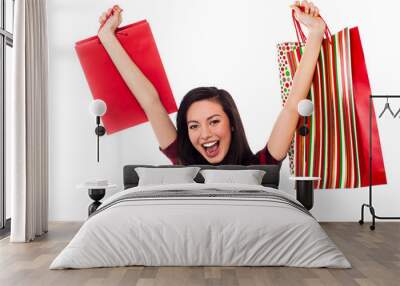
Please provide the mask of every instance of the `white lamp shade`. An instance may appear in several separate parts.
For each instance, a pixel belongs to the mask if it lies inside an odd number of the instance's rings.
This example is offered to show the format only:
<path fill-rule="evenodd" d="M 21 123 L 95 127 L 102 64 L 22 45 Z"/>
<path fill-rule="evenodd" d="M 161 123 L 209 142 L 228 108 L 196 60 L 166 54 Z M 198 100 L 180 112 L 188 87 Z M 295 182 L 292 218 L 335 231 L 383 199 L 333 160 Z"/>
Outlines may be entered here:
<path fill-rule="evenodd" d="M 107 108 L 106 104 L 103 100 L 99 99 L 95 99 L 97 100 L 93 100 L 90 106 L 90 112 L 95 116 L 103 116 L 106 112 Z"/>
<path fill-rule="evenodd" d="M 298 113 L 302 116 L 307 117 L 305 116 L 310 116 L 313 112 L 314 109 L 312 101 L 307 99 L 302 99 L 298 104 Z"/>

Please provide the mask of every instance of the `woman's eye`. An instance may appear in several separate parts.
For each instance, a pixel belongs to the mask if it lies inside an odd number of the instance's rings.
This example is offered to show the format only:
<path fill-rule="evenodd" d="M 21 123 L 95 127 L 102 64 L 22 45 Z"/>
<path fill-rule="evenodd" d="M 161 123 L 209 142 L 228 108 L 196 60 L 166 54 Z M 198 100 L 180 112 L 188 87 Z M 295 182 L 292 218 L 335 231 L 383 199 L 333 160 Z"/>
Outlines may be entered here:
<path fill-rule="evenodd" d="M 219 123 L 219 120 L 213 120 L 212 122 L 211 120 L 211 125 L 215 125 L 215 124 Z"/>
<path fill-rule="evenodd" d="M 189 126 L 189 129 L 193 129 L 197 128 L 197 125 L 193 125 Z"/>

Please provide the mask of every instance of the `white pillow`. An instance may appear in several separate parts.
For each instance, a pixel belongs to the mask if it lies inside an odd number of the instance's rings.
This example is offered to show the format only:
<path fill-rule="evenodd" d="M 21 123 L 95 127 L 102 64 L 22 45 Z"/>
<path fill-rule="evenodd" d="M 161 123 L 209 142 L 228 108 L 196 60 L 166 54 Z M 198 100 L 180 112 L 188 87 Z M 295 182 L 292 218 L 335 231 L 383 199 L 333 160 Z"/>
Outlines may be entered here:
<path fill-rule="evenodd" d="M 171 167 L 165 168 L 154 168 L 138 167 L 134 169 L 138 175 L 139 179 L 138 186 L 154 185 L 175 184 L 192 183 L 196 183 L 193 179 L 195 178 L 200 169 L 199 167 L 185 167 L 175 168 Z"/>
<path fill-rule="evenodd" d="M 204 178 L 206 183 L 235 183 L 240 184 L 257 185 L 261 185 L 262 179 L 266 172 L 261 170 L 227 170 L 209 169 L 199 171 Z"/>

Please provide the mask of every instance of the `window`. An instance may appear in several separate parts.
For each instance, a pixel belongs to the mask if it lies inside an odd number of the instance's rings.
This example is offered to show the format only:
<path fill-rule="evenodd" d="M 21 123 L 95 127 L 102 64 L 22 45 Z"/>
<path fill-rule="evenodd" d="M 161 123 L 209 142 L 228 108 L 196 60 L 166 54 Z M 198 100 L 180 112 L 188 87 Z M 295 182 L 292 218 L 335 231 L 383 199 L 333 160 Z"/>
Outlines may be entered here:
<path fill-rule="evenodd" d="M 5 124 L 5 103 L 6 94 L 10 93 L 11 89 L 11 76 L 12 58 L 13 36 L 14 8 L 14 0 L 0 0 L 0 58 L 1 62 L 0 71 L 0 236 L 4 235 L 4 233 L 9 232 L 10 222 L 10 194 L 6 193 L 5 182 Z"/>

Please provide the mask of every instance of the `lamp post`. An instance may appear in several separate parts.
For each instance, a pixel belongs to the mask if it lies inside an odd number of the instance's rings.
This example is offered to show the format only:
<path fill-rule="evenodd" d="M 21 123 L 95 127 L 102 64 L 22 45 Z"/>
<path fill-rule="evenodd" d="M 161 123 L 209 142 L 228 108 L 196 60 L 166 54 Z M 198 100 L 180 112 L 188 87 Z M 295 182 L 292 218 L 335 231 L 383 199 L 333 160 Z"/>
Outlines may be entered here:
<path fill-rule="evenodd" d="M 106 131 L 106 129 L 101 125 L 100 124 L 100 117 L 104 115 L 106 112 L 107 108 L 106 104 L 103 100 L 99 99 L 95 99 L 97 100 L 93 100 L 90 106 L 90 110 L 92 114 L 96 117 L 96 122 L 97 126 L 95 129 L 95 133 L 97 136 L 97 162 L 99 162 L 99 137 L 104 135 Z"/>

